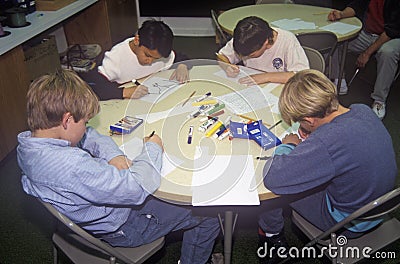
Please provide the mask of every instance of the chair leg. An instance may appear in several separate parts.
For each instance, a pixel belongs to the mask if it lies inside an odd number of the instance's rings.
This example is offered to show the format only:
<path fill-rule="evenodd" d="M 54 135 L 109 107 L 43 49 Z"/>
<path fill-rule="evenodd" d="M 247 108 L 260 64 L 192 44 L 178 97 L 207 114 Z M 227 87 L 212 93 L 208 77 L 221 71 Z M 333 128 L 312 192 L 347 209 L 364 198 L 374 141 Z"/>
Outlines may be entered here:
<path fill-rule="evenodd" d="M 58 251 L 55 245 L 53 243 L 53 264 L 58 264 Z"/>
<path fill-rule="evenodd" d="M 337 247 L 337 237 L 335 233 L 331 233 L 331 243 L 333 247 Z M 332 258 L 332 263 L 335 264 L 337 263 L 337 256 L 336 256 Z"/>

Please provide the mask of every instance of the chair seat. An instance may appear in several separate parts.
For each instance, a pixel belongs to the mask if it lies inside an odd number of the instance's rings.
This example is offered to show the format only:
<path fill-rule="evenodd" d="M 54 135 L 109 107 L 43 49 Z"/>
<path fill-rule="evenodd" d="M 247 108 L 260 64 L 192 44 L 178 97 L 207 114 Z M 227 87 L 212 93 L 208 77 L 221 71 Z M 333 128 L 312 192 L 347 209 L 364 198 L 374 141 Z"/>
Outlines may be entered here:
<path fill-rule="evenodd" d="M 61 249 L 62 253 L 63 251 L 71 261 L 75 263 L 110 263 L 109 256 L 106 252 L 94 246 L 79 236 L 71 233 L 66 235 L 64 234 L 54 233 L 52 239 L 57 248 Z M 151 255 L 163 247 L 164 243 L 164 236 L 152 242 L 138 247 L 130 248 L 116 247 L 112 247 L 132 262 L 129 263 L 142 263 Z M 103 255 L 99 252 L 104 252 L 104 255 Z"/>
<path fill-rule="evenodd" d="M 390 218 L 382 223 L 376 228 L 360 237 L 352 239 L 347 239 L 347 243 L 344 248 L 352 248 L 356 247 L 360 250 L 361 255 L 362 253 L 362 249 L 366 247 L 372 248 L 372 253 L 386 246 L 400 238 L 400 221 L 395 218 Z M 324 232 L 313 225 L 307 220 L 293 210 L 292 213 L 292 221 L 309 239 L 313 239 Z M 341 258 L 337 258 L 338 263 L 354 263 L 360 260 L 362 258 L 353 258 L 349 259 Z M 325 242 L 329 242 L 326 239 Z"/>

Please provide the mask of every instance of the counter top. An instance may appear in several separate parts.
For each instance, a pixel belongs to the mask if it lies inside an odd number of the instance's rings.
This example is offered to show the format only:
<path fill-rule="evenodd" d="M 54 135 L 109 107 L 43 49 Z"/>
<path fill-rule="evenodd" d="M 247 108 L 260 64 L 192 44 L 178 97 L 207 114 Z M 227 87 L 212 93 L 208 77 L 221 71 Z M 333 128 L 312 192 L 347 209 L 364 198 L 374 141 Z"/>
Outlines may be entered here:
<path fill-rule="evenodd" d="M 37 35 L 56 25 L 64 20 L 81 11 L 93 4 L 99 0 L 77 0 L 69 5 L 56 11 L 37 11 L 30 14 L 26 16 L 26 21 L 32 23 L 28 26 L 19 28 L 11 28 L 4 25 L 3 29 L 12 33 L 7 36 L 0 39 L 0 56 L 12 49 L 32 38 Z"/>

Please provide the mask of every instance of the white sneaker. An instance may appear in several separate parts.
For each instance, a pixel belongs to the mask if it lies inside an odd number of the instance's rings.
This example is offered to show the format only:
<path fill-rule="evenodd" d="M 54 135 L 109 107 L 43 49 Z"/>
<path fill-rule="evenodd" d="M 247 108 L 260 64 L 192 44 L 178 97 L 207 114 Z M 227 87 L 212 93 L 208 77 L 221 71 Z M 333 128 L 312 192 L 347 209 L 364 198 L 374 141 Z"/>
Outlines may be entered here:
<path fill-rule="evenodd" d="M 373 111 L 378 117 L 378 118 L 382 120 L 384 117 L 386 113 L 385 106 L 386 106 L 385 103 L 380 102 L 376 101 L 372 104 L 372 107 L 371 107 Z"/>
<path fill-rule="evenodd" d="M 343 78 L 341 82 L 341 86 L 339 91 L 339 95 L 346 95 L 348 92 L 348 88 L 346 80 Z M 338 83 L 338 79 L 335 79 L 334 82 L 334 83 L 336 87 Z"/>

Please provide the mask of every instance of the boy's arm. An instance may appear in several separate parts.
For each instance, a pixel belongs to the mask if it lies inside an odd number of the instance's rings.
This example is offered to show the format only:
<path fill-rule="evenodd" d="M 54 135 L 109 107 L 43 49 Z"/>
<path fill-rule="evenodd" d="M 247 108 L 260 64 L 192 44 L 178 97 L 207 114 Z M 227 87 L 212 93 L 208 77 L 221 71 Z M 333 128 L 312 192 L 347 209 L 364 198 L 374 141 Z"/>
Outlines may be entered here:
<path fill-rule="evenodd" d="M 115 157 L 120 156 L 124 156 L 124 154 L 119 148 L 115 142 L 113 141 L 111 137 L 102 135 L 98 133 L 95 129 L 91 127 L 87 127 L 85 135 L 79 143 L 78 146 L 88 152 L 94 157 L 105 159 L 108 162 Z"/>

